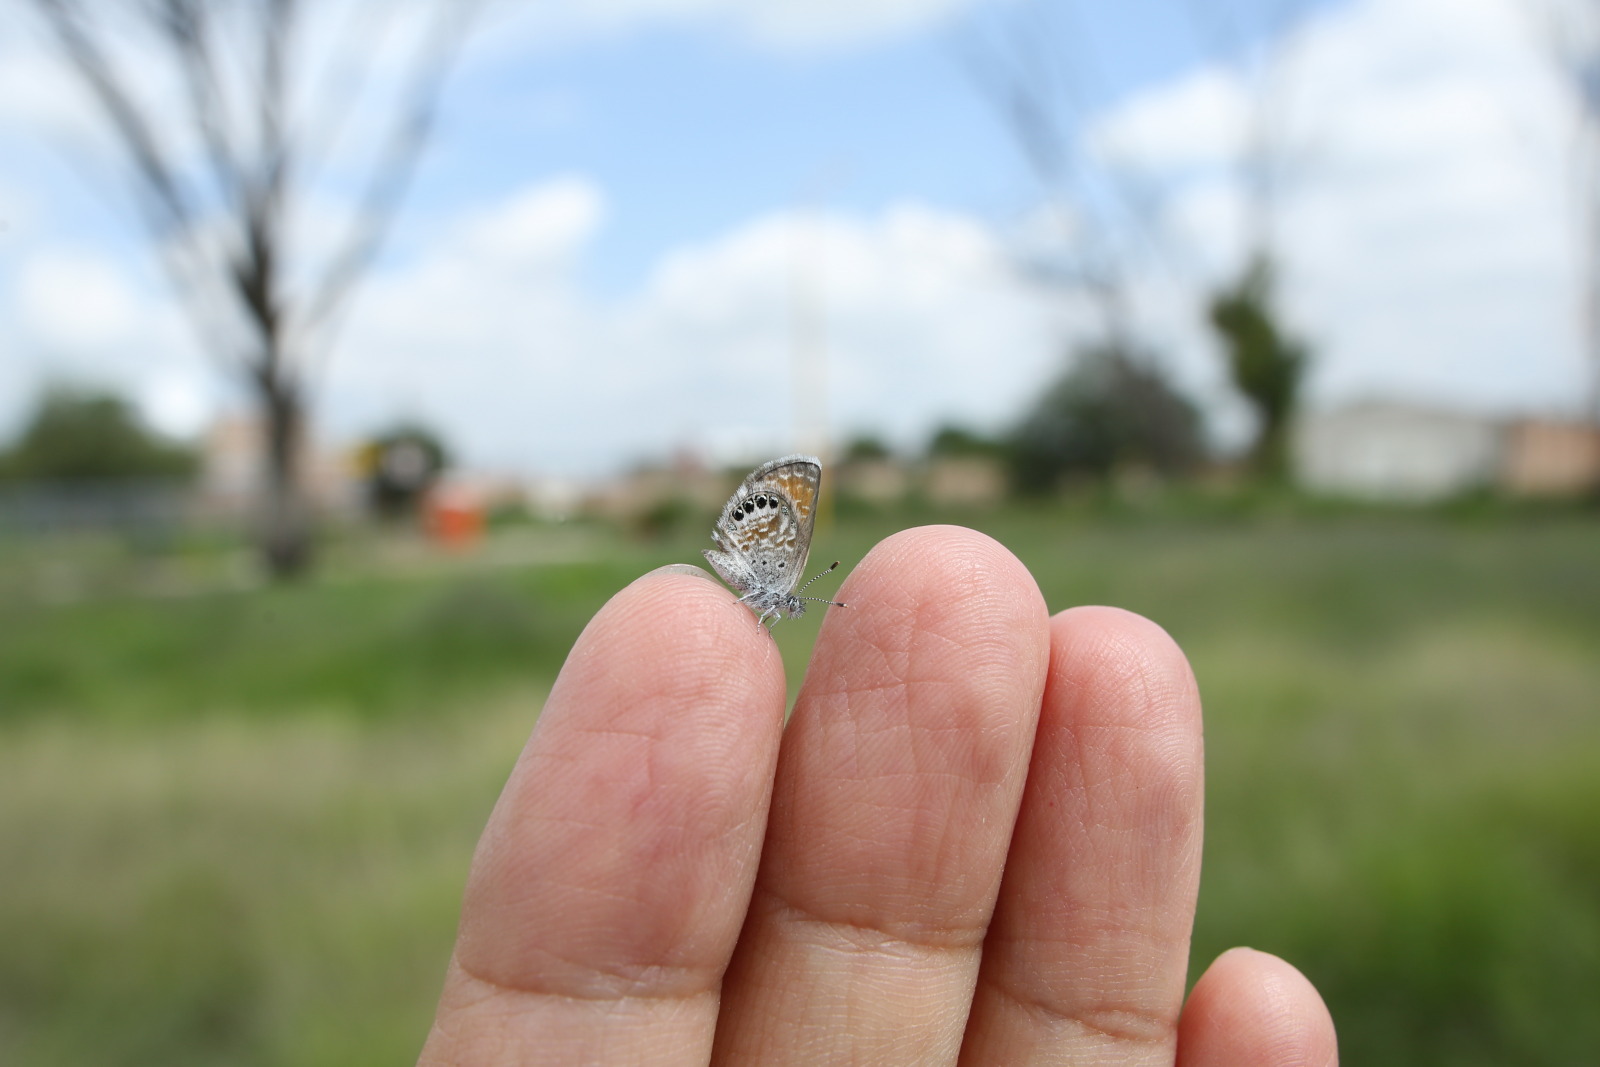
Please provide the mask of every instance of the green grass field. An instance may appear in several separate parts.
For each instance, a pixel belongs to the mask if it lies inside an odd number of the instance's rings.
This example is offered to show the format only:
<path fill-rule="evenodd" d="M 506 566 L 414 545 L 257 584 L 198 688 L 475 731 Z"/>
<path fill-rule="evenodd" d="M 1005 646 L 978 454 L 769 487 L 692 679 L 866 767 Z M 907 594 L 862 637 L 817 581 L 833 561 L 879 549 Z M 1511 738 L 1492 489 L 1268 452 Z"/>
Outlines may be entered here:
<path fill-rule="evenodd" d="M 541 562 L 397 569 L 334 566 L 305 586 L 148 597 L 119 592 L 47 601 L 21 594 L 38 565 L 25 546 L 0 545 L 0 643 L 0 1064 L 355 1064 L 408 1062 L 421 1046 L 449 949 L 461 886 L 474 840 L 570 642 L 595 608 L 631 577 L 664 561 L 698 559 L 699 527 L 650 547 L 586 535 Z M 1053 607 L 1112 602 L 1148 614 L 1176 635 L 1193 659 L 1207 707 L 1208 829 L 1196 959 L 1244 942 L 1290 957 L 1326 992 L 1348 1064 L 1580 1064 L 1600 1046 L 1600 518 L 1590 515 L 1254 514 L 1170 517 L 1018 509 L 967 520 L 1004 541 L 1033 568 Z M 867 514 L 821 534 L 817 559 L 853 561 L 905 520 Z M 811 616 L 777 629 L 795 681 L 818 622 Z"/>

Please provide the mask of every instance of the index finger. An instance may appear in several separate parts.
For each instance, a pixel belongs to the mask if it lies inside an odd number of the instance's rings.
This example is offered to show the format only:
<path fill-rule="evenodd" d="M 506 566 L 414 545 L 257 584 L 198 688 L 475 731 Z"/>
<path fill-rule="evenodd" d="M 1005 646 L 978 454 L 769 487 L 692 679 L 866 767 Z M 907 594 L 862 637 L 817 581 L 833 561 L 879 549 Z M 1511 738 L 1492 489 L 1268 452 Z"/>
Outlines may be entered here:
<path fill-rule="evenodd" d="M 706 1062 L 715 1028 L 720 982 L 741 927 L 761 850 L 786 697 L 781 662 L 772 639 L 710 578 L 656 572 L 622 590 L 601 610 L 576 642 L 486 828 L 473 863 L 455 953 L 422 1063 L 610 1062 L 675 1064 Z"/>

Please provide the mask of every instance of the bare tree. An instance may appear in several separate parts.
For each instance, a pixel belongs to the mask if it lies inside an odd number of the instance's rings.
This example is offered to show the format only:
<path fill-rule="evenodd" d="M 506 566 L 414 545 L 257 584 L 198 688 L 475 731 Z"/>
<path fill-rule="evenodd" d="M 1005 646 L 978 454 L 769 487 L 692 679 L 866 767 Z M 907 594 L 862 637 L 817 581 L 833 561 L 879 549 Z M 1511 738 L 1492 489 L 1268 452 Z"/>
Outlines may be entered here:
<path fill-rule="evenodd" d="M 1235 163 L 1245 210 L 1245 274 L 1252 270 L 1252 261 L 1275 262 L 1281 258 L 1276 224 L 1282 200 L 1304 158 L 1304 146 L 1294 143 L 1291 134 L 1291 114 L 1295 101 L 1297 52 L 1292 46 L 1292 31 L 1310 12 L 1312 0 L 1185 0 L 1184 8 L 1209 54 L 1230 65 L 1237 72 L 1244 89 L 1247 111 Z"/>
<path fill-rule="evenodd" d="M 427 23 L 393 69 L 382 66 L 383 42 L 406 5 L 384 3 L 372 9 L 370 26 L 344 28 L 337 84 L 330 69 L 314 62 L 311 16 L 332 10 L 325 1 L 308 11 L 302 0 L 28 0 L 59 47 L 60 56 L 89 92 L 128 165 L 120 179 L 210 352 L 253 395 L 265 433 L 265 490 L 260 544 L 269 573 L 282 578 L 301 572 L 310 562 L 311 528 L 301 471 L 311 365 L 328 351 L 334 326 L 389 229 L 433 125 L 442 84 L 478 4 L 475 0 L 431 0 L 421 12 Z M 332 241 L 317 257 L 292 243 L 297 220 L 374 82 L 381 80 L 387 117 L 355 186 L 360 190 Z M 163 86 L 176 96 L 176 104 L 162 98 Z"/>
<path fill-rule="evenodd" d="M 1026 273 L 1065 295 L 1086 302 L 1095 320 L 1092 335 L 1075 339 L 1062 372 L 1012 428 L 1009 443 L 1017 488 L 1037 490 L 1057 485 L 1064 474 L 1079 473 L 1107 481 L 1129 467 L 1182 477 L 1202 448 L 1199 411 L 1176 389 L 1136 320 L 1134 283 L 1151 272 L 1171 271 L 1157 218 L 1166 193 L 1156 175 L 1116 156 L 1093 137 L 1097 109 L 1109 98 L 1109 83 L 1084 4 L 1063 0 L 1020 5 L 1000 15 L 970 47 L 971 67 L 980 90 L 995 107 L 1039 185 L 1040 199 L 1022 256 Z"/>
<path fill-rule="evenodd" d="M 1016 143 L 1040 190 L 1040 206 L 1032 225 L 1023 265 L 1033 277 L 1086 298 L 1096 313 L 1105 348 L 1130 352 L 1136 349 L 1130 301 L 1133 276 L 1143 262 L 1160 257 L 1152 223 L 1159 203 L 1159 190 L 1146 176 L 1097 152 L 1084 135 L 1105 87 L 1097 45 L 1075 2 L 1023 5 L 1006 13 L 970 42 L 969 65 L 981 93 L 990 101 Z"/>

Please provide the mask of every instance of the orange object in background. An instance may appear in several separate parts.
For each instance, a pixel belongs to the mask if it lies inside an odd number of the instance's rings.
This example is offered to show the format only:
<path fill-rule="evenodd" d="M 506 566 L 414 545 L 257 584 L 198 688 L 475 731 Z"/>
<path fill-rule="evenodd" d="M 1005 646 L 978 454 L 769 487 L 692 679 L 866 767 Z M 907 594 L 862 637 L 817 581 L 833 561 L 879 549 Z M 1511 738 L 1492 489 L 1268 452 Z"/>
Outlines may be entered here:
<path fill-rule="evenodd" d="M 446 548 L 461 550 L 471 548 L 482 539 L 485 525 L 485 507 L 477 495 L 457 488 L 441 486 L 428 493 L 424 506 L 424 523 L 430 538 Z"/>

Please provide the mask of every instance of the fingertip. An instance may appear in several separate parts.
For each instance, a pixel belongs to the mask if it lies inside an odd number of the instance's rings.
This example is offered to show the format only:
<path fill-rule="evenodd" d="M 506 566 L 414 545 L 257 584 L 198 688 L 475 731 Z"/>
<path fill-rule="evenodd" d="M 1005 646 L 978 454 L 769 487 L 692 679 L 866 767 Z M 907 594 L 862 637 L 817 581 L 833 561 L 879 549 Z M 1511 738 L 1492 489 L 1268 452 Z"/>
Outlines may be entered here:
<path fill-rule="evenodd" d="M 1203 730 L 1201 701 L 1195 676 L 1184 652 L 1165 629 L 1142 615 L 1114 607 L 1084 606 L 1061 612 L 1051 620 L 1051 652 L 1046 716 L 1064 716 L 1081 728 L 1104 728 L 1106 743 L 1133 747 L 1149 783 L 1163 782 L 1175 789 L 1176 810 L 1192 808 L 1198 826 L 1199 794 L 1203 787 Z"/>
<path fill-rule="evenodd" d="M 782 686 L 782 660 L 769 634 L 734 594 L 703 569 L 689 564 L 670 564 L 646 573 L 613 596 L 595 617 L 578 644 L 585 645 L 591 636 L 612 646 L 620 663 L 638 655 L 669 669 L 678 664 L 689 670 L 702 670 L 709 658 L 723 670 L 734 669 L 743 674 L 769 674 L 778 685 Z"/>
<path fill-rule="evenodd" d="M 1265 952 L 1243 947 L 1229 950 L 1217 958 L 1196 984 L 1180 1019 L 1178 1067 L 1336 1067 L 1338 1060 L 1335 1026 L 1324 1002 L 1312 983 L 1287 961 Z"/>
<path fill-rule="evenodd" d="M 848 595 L 846 602 L 859 609 L 858 621 L 865 625 L 913 624 L 918 628 L 935 628 L 949 619 L 967 623 L 967 616 L 977 614 L 1004 620 L 1008 626 L 1023 622 L 1037 630 L 1042 644 L 1048 618 L 1042 594 L 1027 567 L 1006 546 L 980 531 L 952 525 L 930 525 L 901 531 L 879 542 L 847 577 L 839 592 Z"/>
<path fill-rule="evenodd" d="M 1143 788 L 1127 799 L 1146 805 L 1164 801 L 1162 824 L 1174 837 L 1188 840 L 1193 862 L 1198 865 L 1203 787 L 1203 731 L 1199 691 L 1186 655 L 1164 628 L 1139 614 L 1115 607 L 1087 606 L 1062 611 L 1052 619 L 1049 682 L 1044 711 L 1047 724 L 1065 723 L 1085 771 L 1114 775 L 1136 767 Z"/>
<path fill-rule="evenodd" d="M 692 564 L 673 563 L 664 565 L 646 573 L 642 578 L 648 578 L 656 575 L 677 574 L 701 578 L 715 584 L 715 578 L 703 568 Z"/>
<path fill-rule="evenodd" d="M 1064 610 L 1052 618 L 1053 635 L 1060 650 L 1072 655 L 1059 658 L 1062 664 L 1073 664 L 1076 671 L 1105 672 L 1121 675 L 1133 670 L 1186 694 L 1195 691 L 1193 673 L 1186 656 L 1173 637 L 1161 626 L 1149 618 L 1123 608 L 1095 605 L 1087 605 Z"/>
<path fill-rule="evenodd" d="M 838 598 L 850 608 L 830 616 L 820 634 L 813 669 L 820 663 L 837 679 L 877 677 L 885 657 L 896 666 L 892 672 L 898 682 L 912 685 L 944 677 L 950 663 L 964 656 L 970 657 L 970 672 L 963 682 L 988 693 L 1027 693 L 1004 704 L 1035 720 L 1050 657 L 1049 617 L 1044 598 L 1027 567 L 1005 545 L 979 531 L 952 525 L 933 525 L 902 530 L 879 542 L 842 582 Z"/>

